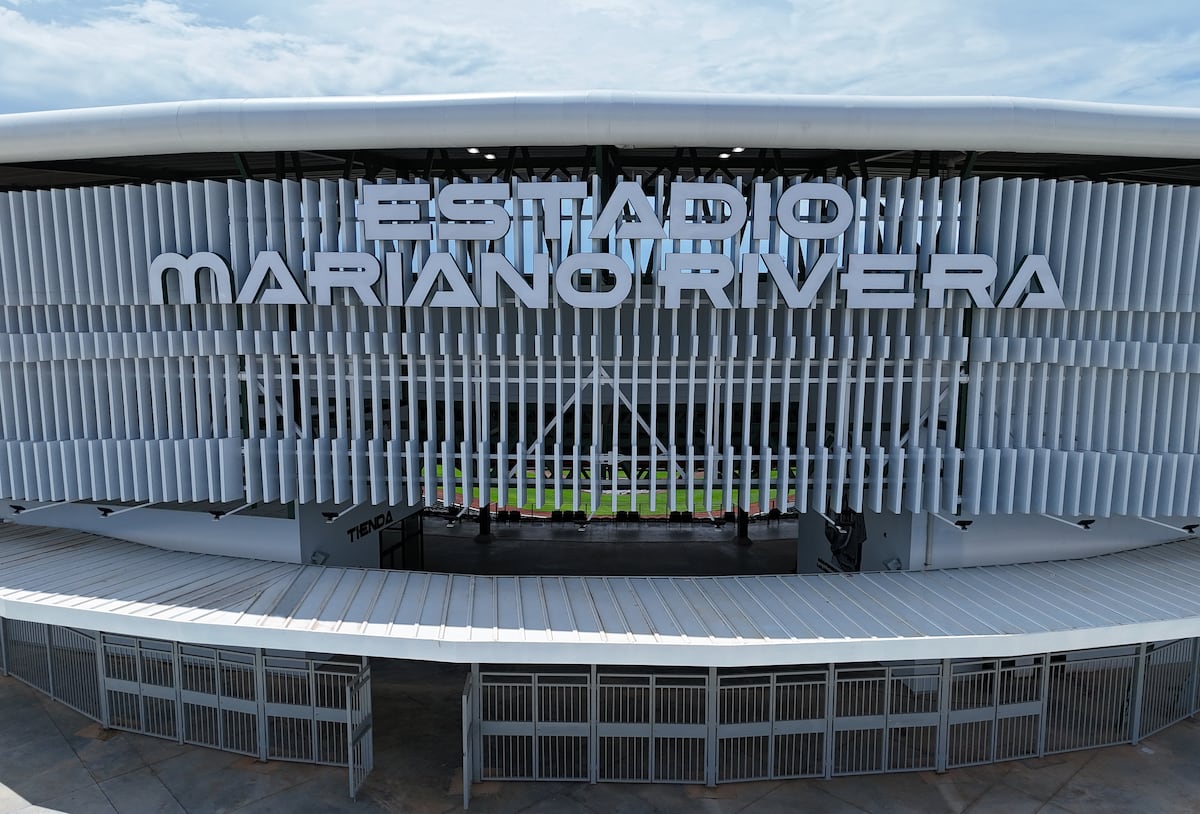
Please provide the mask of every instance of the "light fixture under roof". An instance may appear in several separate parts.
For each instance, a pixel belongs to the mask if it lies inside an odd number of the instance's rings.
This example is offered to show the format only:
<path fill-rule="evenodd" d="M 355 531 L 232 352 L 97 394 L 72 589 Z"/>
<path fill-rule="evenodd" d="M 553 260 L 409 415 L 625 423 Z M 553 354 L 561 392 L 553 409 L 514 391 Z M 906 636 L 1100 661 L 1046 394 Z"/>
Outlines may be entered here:
<path fill-rule="evenodd" d="M 466 148 L 467 152 L 471 154 L 477 154 L 480 152 L 479 148 L 475 147 L 470 147 Z"/>
<path fill-rule="evenodd" d="M 494 160 L 496 157 L 496 155 L 492 153 L 486 153 L 485 155 L 484 153 L 484 158 L 488 160 Z"/>
<path fill-rule="evenodd" d="M 731 157 L 731 153 L 727 152 L 723 152 L 718 154 L 718 158 L 723 159 L 727 159 Z"/>
<path fill-rule="evenodd" d="M 733 147 L 731 151 L 733 153 L 740 153 L 744 151 L 746 149 L 743 147 Z"/>
<path fill-rule="evenodd" d="M 932 516 L 944 523 L 955 528 L 961 532 L 966 532 L 973 524 L 973 520 L 964 518 L 952 519 L 943 516 L 937 513 L 932 513 Z"/>

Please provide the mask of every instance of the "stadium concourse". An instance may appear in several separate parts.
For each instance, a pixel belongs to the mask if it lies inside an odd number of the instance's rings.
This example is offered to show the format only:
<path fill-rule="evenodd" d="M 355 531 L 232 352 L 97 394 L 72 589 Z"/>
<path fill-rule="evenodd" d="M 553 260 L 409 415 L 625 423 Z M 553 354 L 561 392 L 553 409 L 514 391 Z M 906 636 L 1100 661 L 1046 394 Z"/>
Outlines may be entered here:
<path fill-rule="evenodd" d="M 368 788 L 379 742 L 419 738 L 374 712 L 379 675 L 419 661 L 440 664 L 462 682 L 442 724 L 457 740 L 463 805 L 484 780 L 717 785 L 975 767 L 1145 741 L 1200 710 L 1200 298 L 1200 111 L 1021 99 L 867 98 L 581 93 L 576 94 L 200 101 L 0 115 L 0 670 L 111 730 L 270 760 L 342 767 L 351 797 Z"/>

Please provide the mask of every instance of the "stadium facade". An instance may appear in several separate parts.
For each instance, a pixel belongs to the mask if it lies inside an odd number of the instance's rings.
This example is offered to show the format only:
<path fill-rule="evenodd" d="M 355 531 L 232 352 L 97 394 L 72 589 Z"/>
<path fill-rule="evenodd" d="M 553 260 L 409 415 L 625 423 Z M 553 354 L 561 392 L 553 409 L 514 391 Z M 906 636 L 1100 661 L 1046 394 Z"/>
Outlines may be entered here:
<path fill-rule="evenodd" d="M 358 657 L 420 658 L 474 664 L 464 701 L 465 776 L 707 782 L 957 766 L 1134 739 L 1200 709 L 1195 518 L 1200 517 L 1200 278 L 1200 111 L 1004 99 L 849 99 L 610 94 L 547 96 L 215 101 L 0 116 L 0 445 L 2 650 L 8 670 L 106 723 L 269 757 L 349 763 L 354 790 L 369 766 L 369 668 Z M 527 523 L 667 523 L 679 537 L 706 520 L 746 542 L 751 519 L 795 517 L 798 575 L 655 579 L 446 576 L 418 571 L 422 512 L 488 523 L 495 511 Z"/>

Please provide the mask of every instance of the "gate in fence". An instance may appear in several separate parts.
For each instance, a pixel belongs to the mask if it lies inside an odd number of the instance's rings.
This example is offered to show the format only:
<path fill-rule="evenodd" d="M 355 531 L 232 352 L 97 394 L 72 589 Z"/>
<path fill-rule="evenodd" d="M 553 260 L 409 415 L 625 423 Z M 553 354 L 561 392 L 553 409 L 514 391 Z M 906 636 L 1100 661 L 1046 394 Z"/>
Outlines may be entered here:
<path fill-rule="evenodd" d="M 1099 650 L 1058 652 L 1017 658 L 800 666 L 788 669 L 651 671 L 628 668 L 556 668 L 544 671 L 475 666 L 463 694 L 464 804 L 469 801 L 469 780 L 573 780 L 599 782 L 717 783 L 953 768 L 1133 742 L 1200 711 L 1200 639 L 1183 639 Z"/>
<path fill-rule="evenodd" d="M 373 725 L 370 674 L 369 665 L 363 665 L 361 672 L 352 679 L 345 689 L 346 729 L 347 756 L 349 771 L 349 791 L 351 799 L 356 799 L 368 774 L 373 770 Z"/>
<path fill-rule="evenodd" d="M 361 659 L 244 648 L 214 647 L 77 630 L 34 622 L 0 619 L 0 673 L 11 675 L 105 726 L 261 758 L 349 767 L 353 796 L 373 765 L 369 668 Z"/>

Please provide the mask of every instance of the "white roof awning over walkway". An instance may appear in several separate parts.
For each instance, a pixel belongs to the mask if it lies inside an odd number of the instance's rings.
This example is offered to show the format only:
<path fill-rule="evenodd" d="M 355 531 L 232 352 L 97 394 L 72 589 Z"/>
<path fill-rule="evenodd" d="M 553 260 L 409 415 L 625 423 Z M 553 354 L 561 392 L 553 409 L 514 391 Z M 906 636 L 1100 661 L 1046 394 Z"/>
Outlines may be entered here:
<path fill-rule="evenodd" d="M 1081 560 L 916 572 L 724 577 L 548 577 L 477 576 L 312 566 L 167 551 L 77 532 L 9 524 L 0 526 L 0 617 L 179 641 L 452 662 L 736 667 L 815 663 L 1002 656 L 1099 647 L 1200 635 L 1200 542 L 1194 539 Z"/>

